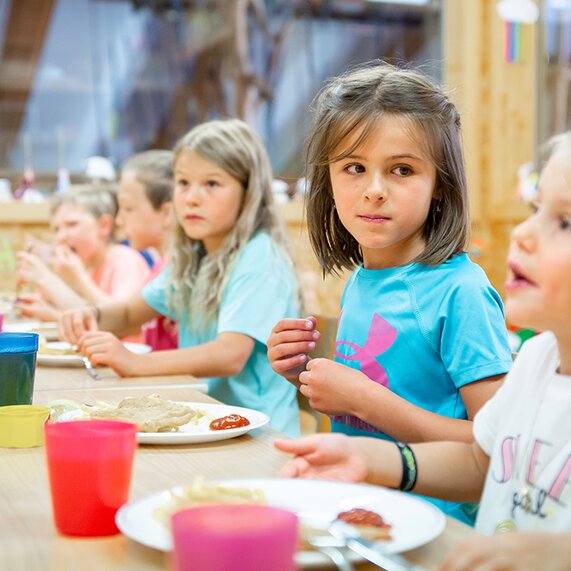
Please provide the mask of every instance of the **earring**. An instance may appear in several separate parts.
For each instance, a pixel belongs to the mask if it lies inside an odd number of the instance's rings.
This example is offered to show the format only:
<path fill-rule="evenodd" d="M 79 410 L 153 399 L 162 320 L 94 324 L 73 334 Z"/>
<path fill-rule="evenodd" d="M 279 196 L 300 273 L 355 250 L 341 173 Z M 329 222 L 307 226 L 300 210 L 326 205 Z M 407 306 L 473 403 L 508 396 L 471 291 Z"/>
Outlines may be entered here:
<path fill-rule="evenodd" d="M 436 212 L 440 213 L 441 212 L 440 203 L 441 202 L 438 202 L 436 208 Z"/>

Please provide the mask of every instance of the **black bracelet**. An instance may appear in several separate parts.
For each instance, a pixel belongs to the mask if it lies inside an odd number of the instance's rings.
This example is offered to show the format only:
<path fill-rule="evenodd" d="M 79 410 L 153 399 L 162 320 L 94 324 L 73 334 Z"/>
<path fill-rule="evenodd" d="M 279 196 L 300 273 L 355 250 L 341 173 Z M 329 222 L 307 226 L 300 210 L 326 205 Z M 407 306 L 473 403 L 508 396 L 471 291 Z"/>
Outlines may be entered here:
<path fill-rule="evenodd" d="M 401 481 L 399 487 L 400 491 L 411 491 L 415 486 L 417 479 L 417 467 L 415 455 L 410 447 L 406 444 L 397 441 L 395 443 L 399 450 L 401 456 L 403 471 Z"/>

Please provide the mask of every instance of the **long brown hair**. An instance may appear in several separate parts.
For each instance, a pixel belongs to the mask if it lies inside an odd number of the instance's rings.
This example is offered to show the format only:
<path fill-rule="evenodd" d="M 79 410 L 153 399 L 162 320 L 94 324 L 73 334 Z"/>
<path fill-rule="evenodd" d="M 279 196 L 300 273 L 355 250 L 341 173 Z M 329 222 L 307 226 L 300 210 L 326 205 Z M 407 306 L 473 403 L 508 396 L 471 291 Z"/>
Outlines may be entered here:
<path fill-rule="evenodd" d="M 457 110 L 446 94 L 427 77 L 416 71 L 404 69 L 377 60 L 363 65 L 329 81 L 314 100 L 315 122 L 306 142 L 306 161 L 308 184 L 306 207 L 310 242 L 325 273 L 338 273 L 344 269 L 352 269 L 363 261 L 359 244 L 341 222 L 335 209 L 328 164 L 348 156 L 365 141 L 383 116 L 397 116 L 404 119 L 412 128 L 417 127 L 423 138 L 421 142 L 436 167 L 436 179 L 432 202 L 423 231 L 426 247 L 412 262 L 436 266 L 465 249 L 470 231 L 469 205 L 460 132 L 460 118 Z M 334 156 L 334 152 L 342 141 L 354 132 L 360 132 L 355 142 L 339 156 Z"/>

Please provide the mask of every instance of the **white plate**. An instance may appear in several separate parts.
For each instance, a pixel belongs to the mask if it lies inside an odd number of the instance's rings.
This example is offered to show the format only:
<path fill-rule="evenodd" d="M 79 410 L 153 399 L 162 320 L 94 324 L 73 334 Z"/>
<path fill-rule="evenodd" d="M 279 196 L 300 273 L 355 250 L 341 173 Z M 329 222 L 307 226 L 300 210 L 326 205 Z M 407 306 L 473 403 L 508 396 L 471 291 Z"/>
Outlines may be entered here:
<path fill-rule="evenodd" d="M 164 445 L 195 444 L 230 439 L 236 437 L 263 426 L 269 422 L 268 416 L 258 411 L 241 407 L 218 404 L 185 402 L 180 402 L 196 409 L 200 409 L 209 415 L 210 419 L 205 417 L 201 418 L 198 424 L 190 423 L 179 427 L 178 432 L 137 432 L 137 441 L 142 444 Z M 238 414 L 248 419 L 251 423 L 247 426 L 231 429 L 214 431 L 209 429 L 209 423 L 214 419 L 229 415 L 230 414 Z M 63 413 L 58 420 L 63 421 L 76 420 L 85 416 L 80 409 Z"/>
<path fill-rule="evenodd" d="M 37 358 L 37 365 L 60 367 L 80 367 L 84 366 L 81 355 L 69 354 L 70 355 L 44 354 L 38 351 Z M 144 354 L 150 352 L 152 348 L 148 345 L 140 343 L 123 342 L 124 346 L 133 353 L 140 354 Z M 67 349 L 71 347 L 69 343 L 61 341 L 50 342 L 45 345 L 49 348 L 58 349 Z"/>
<path fill-rule="evenodd" d="M 256 479 L 252 480 L 231 480 L 220 482 L 225 485 L 245 486 L 264 489 L 270 505 L 294 511 L 303 522 L 316 527 L 327 527 L 339 513 L 359 506 L 379 513 L 387 523 L 392 525 L 391 540 L 382 542 L 383 549 L 392 553 L 403 552 L 420 546 L 431 541 L 441 533 L 445 526 L 445 518 L 442 512 L 430 503 L 405 493 L 375 486 L 327 481 L 295 479 Z M 173 548 L 170 531 L 153 516 L 154 510 L 170 499 L 170 491 L 166 490 L 128 503 L 117 512 L 116 522 L 122 533 L 134 541 L 159 550 L 169 551 Z M 309 551 L 299 551 L 296 556 L 297 565 L 312 566 L 330 564 L 330 560 L 319 552 Z M 349 557 L 356 561 L 362 560 L 352 552 Z"/>
<path fill-rule="evenodd" d="M 28 332 L 37 333 L 43 336 L 47 341 L 58 340 L 58 324 L 55 322 L 27 321 L 21 321 L 11 322 L 9 321 L 4 323 L 3 331 L 7 332 L 28 333 Z"/>

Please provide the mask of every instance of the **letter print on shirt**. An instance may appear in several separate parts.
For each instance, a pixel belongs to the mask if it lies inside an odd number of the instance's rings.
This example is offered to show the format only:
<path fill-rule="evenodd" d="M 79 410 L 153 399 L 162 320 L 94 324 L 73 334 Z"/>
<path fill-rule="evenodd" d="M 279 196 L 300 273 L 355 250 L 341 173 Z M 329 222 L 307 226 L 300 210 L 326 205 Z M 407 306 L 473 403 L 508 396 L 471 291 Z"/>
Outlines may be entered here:
<path fill-rule="evenodd" d="M 350 361 L 359 361 L 361 371 L 371 379 L 376 382 L 388 388 L 389 384 L 389 380 L 383 367 L 375 358 L 385 352 L 394 342 L 397 336 L 397 330 L 378 314 L 374 313 L 365 344 L 362 347 L 349 341 L 341 340 L 336 342 L 335 349 L 335 355 L 340 358 Z M 338 348 L 343 345 L 347 345 L 355 352 L 351 355 L 346 355 L 338 351 Z"/>
<path fill-rule="evenodd" d="M 520 449 L 521 435 L 515 437 L 511 436 L 505 437 L 501 445 L 500 463 L 499 470 L 492 473 L 492 477 L 499 484 L 506 484 L 513 480 L 520 481 L 512 495 L 512 502 L 511 517 L 515 519 L 516 513 L 520 510 L 529 516 L 543 519 L 552 514 L 554 510 L 567 508 L 566 504 L 561 497 L 571 478 L 571 456 L 556 459 L 550 459 L 549 450 L 554 448 L 553 444 L 536 438 L 532 439 L 525 452 Z M 554 461 L 558 461 L 559 465 L 551 481 L 544 483 L 543 487 L 537 484 L 539 477 Z M 513 520 L 510 524 L 515 527 Z"/>

